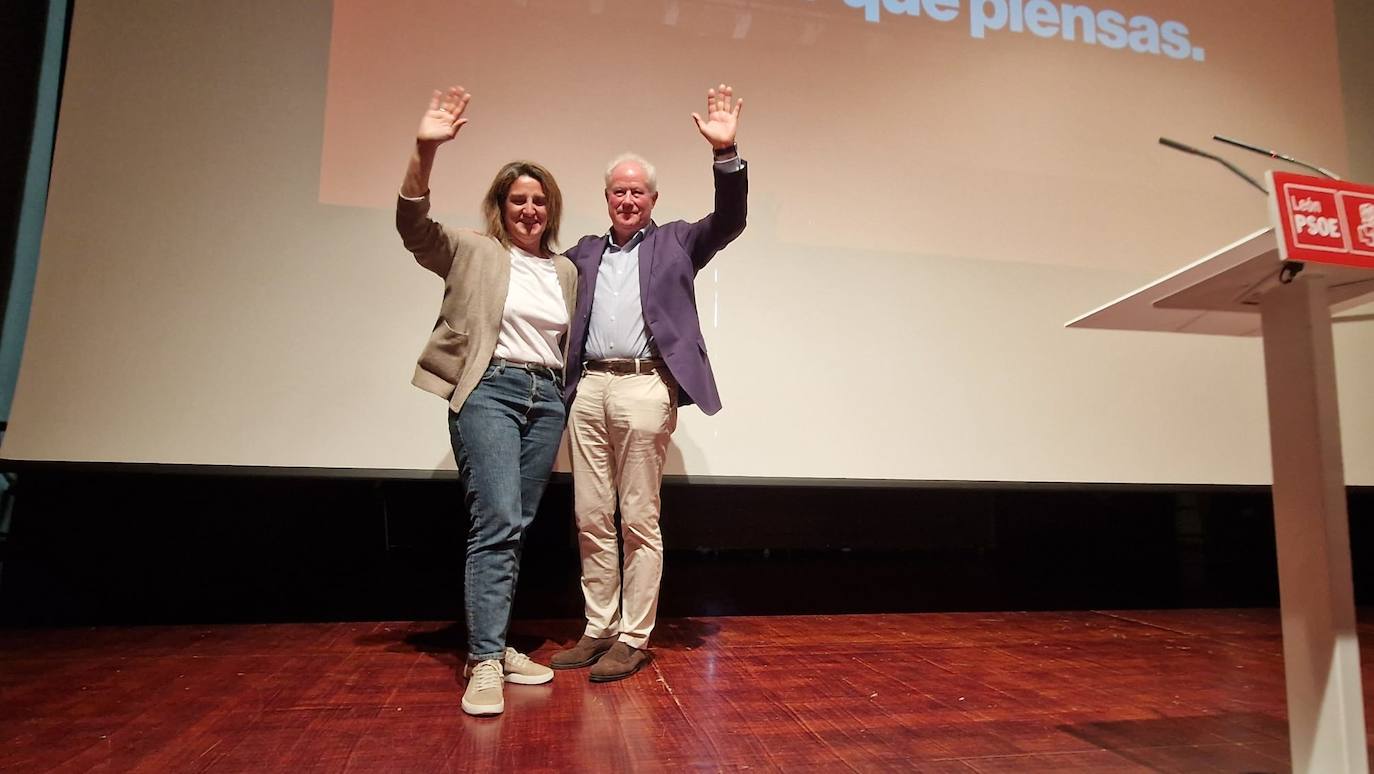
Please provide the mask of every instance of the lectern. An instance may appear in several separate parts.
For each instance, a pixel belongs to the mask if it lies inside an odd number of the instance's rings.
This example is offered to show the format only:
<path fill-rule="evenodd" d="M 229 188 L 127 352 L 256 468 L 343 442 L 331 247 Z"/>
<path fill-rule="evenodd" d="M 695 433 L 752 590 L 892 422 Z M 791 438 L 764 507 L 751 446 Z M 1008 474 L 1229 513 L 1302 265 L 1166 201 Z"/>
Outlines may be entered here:
<path fill-rule="evenodd" d="M 1294 773 L 1369 772 L 1335 377 L 1332 313 L 1374 299 L 1374 188 L 1271 171 L 1268 176 L 1273 227 L 1252 234 L 1111 303 L 1067 323 L 1068 327 L 1158 331 L 1263 337 L 1273 473 L 1273 492 L 1291 759 Z"/>

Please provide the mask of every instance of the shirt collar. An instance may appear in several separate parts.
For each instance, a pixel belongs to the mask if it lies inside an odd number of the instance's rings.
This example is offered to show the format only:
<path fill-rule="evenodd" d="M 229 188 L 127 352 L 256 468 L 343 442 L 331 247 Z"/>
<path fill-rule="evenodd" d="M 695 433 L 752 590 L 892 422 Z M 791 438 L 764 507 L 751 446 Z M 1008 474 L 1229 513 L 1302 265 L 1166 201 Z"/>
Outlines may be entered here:
<path fill-rule="evenodd" d="M 652 224 L 649 224 L 636 232 L 626 241 L 625 245 L 619 247 L 615 245 L 613 231 L 609 230 L 606 235 L 608 242 L 607 251 L 626 252 L 633 249 L 641 243 L 647 234 L 647 232 Z"/>

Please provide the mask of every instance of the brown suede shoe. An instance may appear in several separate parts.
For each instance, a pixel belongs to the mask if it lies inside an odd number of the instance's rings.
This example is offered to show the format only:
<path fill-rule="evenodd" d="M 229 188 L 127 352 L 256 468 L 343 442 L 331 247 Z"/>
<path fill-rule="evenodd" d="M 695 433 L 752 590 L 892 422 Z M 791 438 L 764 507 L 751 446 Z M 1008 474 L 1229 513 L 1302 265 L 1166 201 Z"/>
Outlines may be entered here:
<path fill-rule="evenodd" d="M 607 654 L 601 658 L 591 669 L 589 678 L 591 682 L 608 682 L 627 678 L 639 671 L 651 659 L 647 652 L 617 641 Z"/>
<path fill-rule="evenodd" d="M 586 667 L 595 663 L 616 643 L 616 635 L 600 638 L 594 638 L 584 634 L 577 644 L 569 649 L 561 651 L 553 655 L 550 660 L 550 666 L 555 669 L 573 669 Z"/>

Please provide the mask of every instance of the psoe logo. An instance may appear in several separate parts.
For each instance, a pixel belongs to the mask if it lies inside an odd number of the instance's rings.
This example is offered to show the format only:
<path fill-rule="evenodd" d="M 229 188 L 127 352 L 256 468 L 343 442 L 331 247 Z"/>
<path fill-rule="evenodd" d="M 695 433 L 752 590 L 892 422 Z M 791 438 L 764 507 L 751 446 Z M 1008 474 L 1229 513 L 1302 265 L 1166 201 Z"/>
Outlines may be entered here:
<path fill-rule="evenodd" d="M 1366 246 L 1374 248 L 1374 203 L 1366 202 L 1359 205 L 1358 210 L 1360 225 L 1356 227 L 1357 239 Z"/>

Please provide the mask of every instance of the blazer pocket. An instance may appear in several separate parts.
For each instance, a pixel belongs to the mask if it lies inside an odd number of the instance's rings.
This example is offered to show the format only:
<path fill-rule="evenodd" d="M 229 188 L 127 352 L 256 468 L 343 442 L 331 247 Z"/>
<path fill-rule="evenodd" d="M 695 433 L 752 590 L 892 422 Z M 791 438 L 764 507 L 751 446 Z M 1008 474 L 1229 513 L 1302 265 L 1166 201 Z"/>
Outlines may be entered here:
<path fill-rule="evenodd" d="M 423 369 L 442 377 L 452 383 L 456 383 L 462 373 L 468 357 L 468 334 L 453 330 L 444 319 L 440 319 L 432 333 L 420 357 L 419 364 Z"/>

